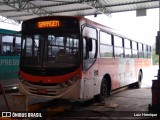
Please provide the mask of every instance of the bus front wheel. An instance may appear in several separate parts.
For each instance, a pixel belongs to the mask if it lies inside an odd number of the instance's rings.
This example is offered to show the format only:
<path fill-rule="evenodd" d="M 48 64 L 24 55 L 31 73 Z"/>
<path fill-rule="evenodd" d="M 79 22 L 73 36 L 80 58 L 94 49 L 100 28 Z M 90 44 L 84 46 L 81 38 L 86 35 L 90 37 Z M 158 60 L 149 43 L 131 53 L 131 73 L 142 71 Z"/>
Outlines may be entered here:
<path fill-rule="evenodd" d="M 95 101 L 98 102 L 102 102 L 104 100 L 106 99 L 104 98 L 108 98 L 106 97 L 110 95 L 109 85 L 105 77 L 104 79 L 103 77 L 100 90 L 100 94 L 96 95 L 95 97 Z"/>

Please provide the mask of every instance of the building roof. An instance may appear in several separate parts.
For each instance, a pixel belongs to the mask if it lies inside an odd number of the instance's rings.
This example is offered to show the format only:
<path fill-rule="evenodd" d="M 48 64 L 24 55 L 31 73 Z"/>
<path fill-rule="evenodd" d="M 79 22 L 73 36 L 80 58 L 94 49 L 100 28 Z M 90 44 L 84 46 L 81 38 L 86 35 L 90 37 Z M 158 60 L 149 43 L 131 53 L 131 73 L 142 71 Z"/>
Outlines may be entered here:
<path fill-rule="evenodd" d="M 36 17 L 42 16 L 61 15 L 81 16 L 102 14 L 106 14 L 108 15 L 117 12 L 140 10 L 146 9 L 157 8 L 159 7 L 159 0 L 0 0 L 0 16 L 1 14 L 0 20 L 1 22 L 18 23 L 27 19 L 30 19 Z"/>

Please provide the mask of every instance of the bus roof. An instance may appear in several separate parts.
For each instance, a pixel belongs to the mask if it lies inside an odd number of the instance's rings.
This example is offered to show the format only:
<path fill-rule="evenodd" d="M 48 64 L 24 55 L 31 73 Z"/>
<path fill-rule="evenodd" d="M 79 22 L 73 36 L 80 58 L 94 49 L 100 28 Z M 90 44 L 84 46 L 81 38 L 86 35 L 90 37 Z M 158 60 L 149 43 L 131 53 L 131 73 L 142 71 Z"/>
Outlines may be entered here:
<path fill-rule="evenodd" d="M 0 29 L 0 34 L 5 34 L 12 35 L 18 32 L 19 31 L 10 30 L 4 29 Z"/>
<path fill-rule="evenodd" d="M 82 16 L 42 16 L 44 17 L 39 17 L 26 20 L 22 22 L 22 24 L 26 22 L 30 22 L 34 20 L 37 20 L 43 18 L 41 19 L 46 18 L 61 17 L 66 18 L 64 17 L 70 18 L 68 17 L 73 18 L 79 19 L 82 23 L 84 23 L 90 25 L 99 29 L 103 31 L 105 31 L 111 34 L 121 37 L 132 40 L 133 41 L 141 43 L 141 42 L 134 40 L 128 36 L 124 35 L 119 31 L 118 31 L 115 29 L 101 24 L 88 19 Z"/>

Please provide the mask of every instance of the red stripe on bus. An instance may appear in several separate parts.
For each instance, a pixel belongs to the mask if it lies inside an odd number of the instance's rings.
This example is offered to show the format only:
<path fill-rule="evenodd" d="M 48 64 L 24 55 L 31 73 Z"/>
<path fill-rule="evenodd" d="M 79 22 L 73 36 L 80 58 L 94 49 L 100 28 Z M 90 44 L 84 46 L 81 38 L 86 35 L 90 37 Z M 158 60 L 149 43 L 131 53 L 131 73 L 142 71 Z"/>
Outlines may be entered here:
<path fill-rule="evenodd" d="M 22 71 L 19 72 L 20 75 L 22 79 L 33 82 L 39 82 L 40 81 L 44 83 L 55 83 L 64 82 L 71 79 L 73 77 L 77 75 L 79 75 L 79 79 L 83 78 L 82 77 L 82 73 L 80 68 L 78 68 L 78 69 L 71 73 L 59 76 L 38 76 L 32 75 L 25 73 Z"/>

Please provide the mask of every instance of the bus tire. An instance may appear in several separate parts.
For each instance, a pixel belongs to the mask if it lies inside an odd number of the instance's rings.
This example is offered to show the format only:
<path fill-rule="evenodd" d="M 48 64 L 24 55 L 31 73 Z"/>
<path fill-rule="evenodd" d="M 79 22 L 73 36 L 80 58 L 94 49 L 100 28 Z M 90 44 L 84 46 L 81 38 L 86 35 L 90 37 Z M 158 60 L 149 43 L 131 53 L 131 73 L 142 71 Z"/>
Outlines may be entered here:
<path fill-rule="evenodd" d="M 100 91 L 100 94 L 99 94 L 94 97 L 96 102 L 103 102 L 101 101 L 105 100 L 105 98 L 107 98 L 110 94 L 110 92 L 109 85 L 106 78 L 104 77 L 102 80 Z"/>
<path fill-rule="evenodd" d="M 135 84 L 136 89 L 137 88 L 141 88 L 141 87 L 143 76 L 142 70 L 140 70 L 138 74 L 138 80 Z"/>

